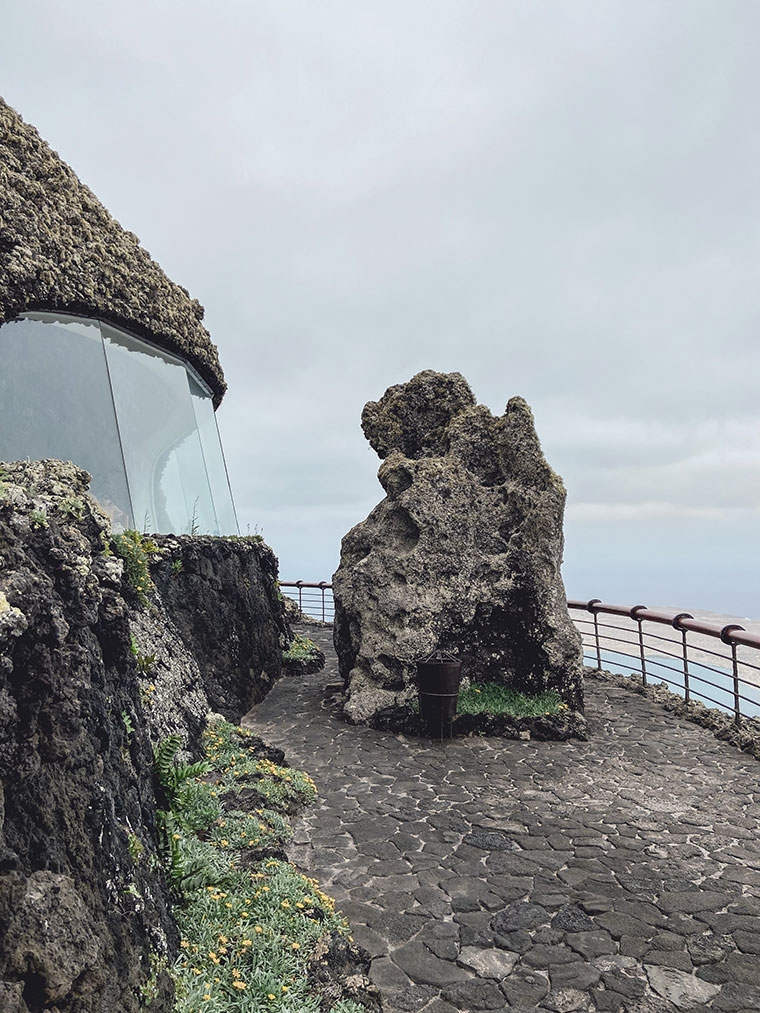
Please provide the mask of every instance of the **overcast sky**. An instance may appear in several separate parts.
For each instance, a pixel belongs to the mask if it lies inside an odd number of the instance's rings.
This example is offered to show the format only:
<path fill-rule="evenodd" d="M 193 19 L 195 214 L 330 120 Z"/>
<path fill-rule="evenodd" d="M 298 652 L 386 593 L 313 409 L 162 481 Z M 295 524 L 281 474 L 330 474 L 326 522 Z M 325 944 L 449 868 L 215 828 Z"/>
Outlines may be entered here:
<path fill-rule="evenodd" d="M 341 536 L 381 499 L 376 457 L 360 431 L 361 407 L 422 368 L 463 372 L 479 400 L 500 415 L 510 395 L 521 394 L 532 405 L 546 457 L 568 486 L 564 578 L 569 596 L 760 616 L 760 285 L 760 134 L 758 130 L 760 5 L 756 0 L 489 0 L 319 0 L 25 1 L 5 6 L 0 44 L 0 92 L 51 144 L 172 277 L 201 302 L 230 387 L 218 416 L 242 530 L 261 531 L 280 558 L 282 579 L 328 580 L 337 564 Z"/>

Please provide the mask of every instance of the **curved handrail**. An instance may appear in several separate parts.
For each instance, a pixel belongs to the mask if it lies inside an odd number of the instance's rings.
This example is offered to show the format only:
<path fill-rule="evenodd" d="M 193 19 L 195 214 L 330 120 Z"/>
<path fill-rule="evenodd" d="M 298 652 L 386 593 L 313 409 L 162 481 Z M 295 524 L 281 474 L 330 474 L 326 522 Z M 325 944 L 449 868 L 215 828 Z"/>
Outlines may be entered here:
<path fill-rule="evenodd" d="M 581 634 L 584 648 L 593 653 L 583 654 L 586 660 L 596 662 L 595 668 L 601 669 L 604 663 L 640 674 L 643 686 L 653 676 L 681 692 L 687 702 L 693 697 L 698 697 L 733 713 L 736 724 L 754 710 L 760 716 L 760 634 L 745 630 L 739 623 L 721 625 L 697 619 L 688 612 L 651 609 L 643 604 L 632 605 L 608 603 L 596 598 L 588 600 L 567 599 L 569 612 L 585 612 L 590 617 L 572 616 Z M 330 622 L 334 613 L 331 583 L 299 581 L 279 581 L 281 589 L 293 589 L 302 613 Z M 729 655 L 689 641 L 689 634 L 710 638 L 730 649 Z M 694 658 L 694 652 L 724 660 L 730 671 L 724 671 Z M 723 703 L 701 691 L 700 685 L 708 686 L 727 696 L 731 702 Z M 668 626 L 681 637 L 660 635 L 649 630 L 649 624 Z M 758 651 L 756 664 L 737 654 L 738 647 Z M 723 687 L 701 674 L 708 672 L 727 679 Z M 606 616 L 627 620 L 630 626 L 603 622 Z M 610 658 L 611 654 L 638 662 L 635 667 Z M 742 675 L 745 668 L 757 673 L 757 681 L 750 681 Z M 662 674 L 662 667 L 681 677 L 680 683 Z M 606 632 L 631 633 L 630 641 Z M 657 659 L 666 657 L 679 662 L 678 667 Z M 627 646 L 639 648 L 635 654 L 619 648 Z M 616 644 L 614 650 L 604 644 Z"/>
<path fill-rule="evenodd" d="M 596 662 L 597 670 L 602 668 L 604 654 L 616 654 L 628 658 L 636 657 L 623 650 L 610 651 L 603 646 L 603 641 L 630 644 L 636 643 L 605 634 L 599 630 L 630 631 L 636 632 L 639 649 L 639 669 L 643 685 L 647 686 L 648 674 L 647 665 L 664 667 L 680 675 L 683 682 L 676 682 L 658 673 L 658 677 L 682 692 L 687 703 L 695 695 L 734 713 L 735 724 L 740 724 L 742 717 L 742 700 L 760 715 L 760 684 L 743 678 L 740 666 L 760 672 L 760 666 L 738 656 L 737 647 L 760 650 L 760 635 L 746 630 L 738 623 L 720 625 L 695 618 L 690 613 L 653 609 L 641 604 L 633 606 L 607 603 L 595 598 L 587 601 L 568 599 L 568 609 L 587 612 L 593 617 L 589 620 L 577 619 L 576 624 L 593 625 L 593 631 L 580 629 L 584 646 L 593 649 L 594 654 L 583 656 Z M 678 640 L 644 632 L 644 622 L 670 626 L 682 635 L 679 654 L 656 647 L 655 653 L 680 660 L 680 670 L 646 655 L 646 637 L 677 646 Z M 696 646 L 688 641 L 689 633 L 713 638 L 731 649 L 727 657 L 705 647 Z M 730 667 L 730 674 L 695 660 L 690 649 L 725 660 Z M 717 701 L 694 686 L 694 682 L 711 686 L 732 698 L 732 706 Z M 694 666 L 728 677 L 731 685 L 723 687 L 694 672 Z M 628 627 L 599 621 L 599 617 L 608 615 L 630 620 L 636 626 Z M 748 687 L 752 696 L 739 691 Z M 629 665 L 616 663 L 621 667 L 631 669 Z"/>

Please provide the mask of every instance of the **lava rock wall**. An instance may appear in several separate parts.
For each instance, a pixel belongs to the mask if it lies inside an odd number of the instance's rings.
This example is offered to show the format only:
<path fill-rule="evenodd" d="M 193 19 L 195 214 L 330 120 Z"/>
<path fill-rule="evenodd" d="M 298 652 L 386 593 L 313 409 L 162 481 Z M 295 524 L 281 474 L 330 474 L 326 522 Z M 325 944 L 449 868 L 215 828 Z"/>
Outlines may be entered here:
<path fill-rule="evenodd" d="M 259 536 L 242 537 L 178 536 L 154 536 L 160 557 L 150 569 L 164 607 L 198 664 L 211 708 L 233 722 L 263 698 L 281 673 L 282 651 L 292 637 L 286 622 L 277 584 L 278 562 L 273 552 Z"/>
<path fill-rule="evenodd" d="M 125 565 L 111 547 L 109 521 L 88 494 L 89 475 L 71 464 L 49 461 L 0 465 L 0 1009 L 5 1013 L 33 1013 L 54 1009 L 61 1013 L 136 1013 L 149 995 L 152 1013 L 168 1013 L 173 1007 L 172 985 L 164 968 L 176 955 L 178 942 L 155 840 L 157 802 L 152 772 L 153 747 L 168 734 L 179 733 L 189 751 L 196 751 L 210 707 L 238 717 L 280 673 L 279 637 L 285 626 L 275 584 L 276 562 L 267 547 L 216 539 L 179 538 L 180 548 L 166 542 L 150 558 L 161 594 L 150 589 L 146 603 L 125 576 Z M 189 624 L 195 606 L 206 612 L 190 635 Z M 239 577 L 245 590 L 234 596 L 229 584 Z M 182 568 L 172 565 L 181 550 Z"/>
<path fill-rule="evenodd" d="M 361 417 L 364 434 L 383 461 L 377 475 L 387 495 L 342 541 L 340 566 L 333 578 L 336 611 L 334 637 L 345 686 L 345 711 L 350 720 L 387 723 L 403 716 L 416 692 L 416 663 L 437 648 L 458 657 L 471 681 L 496 681 L 532 694 L 554 688 L 571 708 L 583 709 L 581 640 L 569 616 L 561 573 L 565 487 L 544 459 L 529 406 L 522 398 L 511 398 L 501 419 L 476 402 L 463 376 L 424 371 L 405 384 L 389 388 L 379 402 L 368 402 Z"/>

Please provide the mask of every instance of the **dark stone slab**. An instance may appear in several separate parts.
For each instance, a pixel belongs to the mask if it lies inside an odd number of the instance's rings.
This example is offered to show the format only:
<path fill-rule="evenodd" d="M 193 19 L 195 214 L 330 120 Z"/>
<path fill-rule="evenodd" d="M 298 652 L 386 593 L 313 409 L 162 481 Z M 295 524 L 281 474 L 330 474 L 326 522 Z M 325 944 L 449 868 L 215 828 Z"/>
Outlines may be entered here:
<path fill-rule="evenodd" d="M 648 964 L 669 967 L 688 972 L 693 971 L 693 964 L 688 954 L 681 950 L 657 950 L 651 949 L 643 956 L 643 963 Z"/>
<path fill-rule="evenodd" d="M 573 905 L 564 905 L 553 918 L 551 923 L 552 927 L 566 933 L 575 933 L 592 932 L 596 927 L 594 920 L 577 907 Z"/>
<path fill-rule="evenodd" d="M 539 944 L 533 946 L 522 958 L 523 964 L 538 969 L 547 969 L 558 965 L 581 960 L 578 954 L 568 947 L 562 944 L 556 945 Z"/>
<path fill-rule="evenodd" d="M 474 980 L 450 986 L 443 989 L 443 998 L 458 1010 L 504 1010 L 504 998 L 499 988 L 494 982 Z"/>
<path fill-rule="evenodd" d="M 430 985 L 440 988 L 448 984 L 468 980 L 468 974 L 451 961 L 442 959 L 433 954 L 427 946 L 420 942 L 412 941 L 393 952 L 393 961 L 414 983 Z"/>
<path fill-rule="evenodd" d="M 727 905 L 731 899 L 729 895 L 710 890 L 689 890 L 677 892 L 663 892 L 656 905 L 665 913 L 677 912 L 692 913 L 707 911 L 718 911 Z"/>
<path fill-rule="evenodd" d="M 600 956 L 616 952 L 617 947 L 610 934 L 602 930 L 567 933 L 566 941 L 569 946 L 587 960 Z"/>
<path fill-rule="evenodd" d="M 733 953 L 726 958 L 725 964 L 731 979 L 737 983 L 760 987 L 760 961 L 754 954 L 742 953 Z"/>
<path fill-rule="evenodd" d="M 503 911 L 497 913 L 491 920 L 490 924 L 493 931 L 505 934 L 520 929 L 532 929 L 549 922 L 549 913 L 543 908 L 538 905 L 527 902 L 510 903 Z"/>
<path fill-rule="evenodd" d="M 518 966 L 509 977 L 500 983 L 501 990 L 511 1006 L 523 1006 L 529 1008 L 533 1008 L 539 1004 L 549 991 L 549 983 L 548 976 L 525 966 Z"/>

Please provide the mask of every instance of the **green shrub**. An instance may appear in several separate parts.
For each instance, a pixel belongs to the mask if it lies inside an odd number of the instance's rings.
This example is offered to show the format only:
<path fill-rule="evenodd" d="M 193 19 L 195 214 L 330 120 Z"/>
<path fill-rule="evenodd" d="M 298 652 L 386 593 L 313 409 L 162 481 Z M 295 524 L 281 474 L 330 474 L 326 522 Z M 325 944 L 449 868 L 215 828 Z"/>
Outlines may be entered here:
<path fill-rule="evenodd" d="M 296 801 L 312 801 L 317 793 L 307 774 L 277 765 L 256 755 L 256 747 L 245 742 L 251 733 L 221 721 L 205 732 L 205 761 L 213 770 L 214 782 L 187 773 L 196 765 L 175 766 L 177 738 L 169 739 L 156 751 L 156 773 L 167 794 L 172 794 L 179 813 L 170 829 L 176 871 L 174 882 L 182 891 L 182 906 L 175 911 L 181 937 L 181 954 L 172 971 L 177 996 L 176 1013 L 254 1013 L 319 1013 L 324 1009 L 319 997 L 309 991 L 306 967 L 318 939 L 331 931 L 349 932 L 346 922 L 335 913 L 333 901 L 320 890 L 318 884 L 279 859 L 254 859 L 259 850 L 284 844 L 292 832 L 283 810 Z M 254 788 L 268 803 L 250 811 L 234 808 L 236 797 L 244 788 Z M 334 1013 L 362 1013 L 362 1005 L 342 1002 L 333 1006 Z M 199 870 L 190 876 L 187 869 Z"/>
<path fill-rule="evenodd" d="M 149 571 L 149 556 L 159 550 L 156 543 L 151 539 L 134 530 L 127 530 L 111 537 L 111 547 L 114 553 L 124 561 L 124 578 L 142 605 L 148 605 L 148 595 L 153 589 L 153 584 Z"/>
<path fill-rule="evenodd" d="M 282 656 L 284 661 L 303 661 L 308 660 L 319 654 L 319 647 L 309 638 L 299 634 L 295 634 L 294 638 L 287 650 L 283 652 Z"/>

